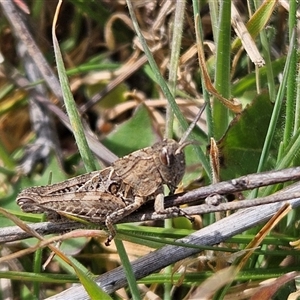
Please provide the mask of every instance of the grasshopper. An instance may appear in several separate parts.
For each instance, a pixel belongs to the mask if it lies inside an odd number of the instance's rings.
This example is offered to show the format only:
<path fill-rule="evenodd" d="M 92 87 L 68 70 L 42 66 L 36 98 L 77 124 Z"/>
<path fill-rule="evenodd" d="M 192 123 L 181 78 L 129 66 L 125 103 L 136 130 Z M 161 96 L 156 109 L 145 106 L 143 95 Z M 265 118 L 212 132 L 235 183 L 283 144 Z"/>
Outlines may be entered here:
<path fill-rule="evenodd" d="M 167 185 L 171 193 L 174 193 L 177 186 L 184 176 L 185 170 L 185 158 L 183 148 L 191 143 L 185 141 L 203 112 L 205 104 L 179 142 L 172 139 L 166 139 L 151 146 L 134 152 L 117 160 L 110 166 L 100 171 L 96 171 L 75 177 L 60 183 L 44 186 L 27 188 L 20 193 L 17 198 L 17 203 L 24 212 L 37 213 L 46 213 L 50 221 L 56 222 L 62 218 L 79 219 L 105 226 L 109 234 L 105 244 L 109 245 L 116 234 L 114 224 L 136 210 L 147 201 L 154 199 L 154 208 L 157 213 L 175 217 L 185 214 L 177 207 L 164 208 L 164 185 Z"/>
<path fill-rule="evenodd" d="M 151 199 L 156 200 L 154 205 L 156 213 L 169 214 L 176 216 L 181 215 L 181 210 L 177 207 L 164 208 L 164 200 L 163 185 L 167 185 L 173 194 L 177 186 L 182 179 L 185 171 L 185 159 L 183 149 L 188 143 L 179 143 L 172 139 L 166 139 L 149 147 L 136 151 L 128 155 L 118 159 L 110 166 L 100 171 L 93 172 L 78 176 L 60 183 L 44 186 L 27 188 L 20 193 L 17 198 L 17 203 L 24 212 L 37 213 L 46 213 L 49 220 L 54 222 L 67 215 L 86 220 L 93 223 L 105 225 L 108 230 L 109 235 L 105 245 L 109 245 L 116 233 L 113 224 L 135 211 L 144 203 Z"/>

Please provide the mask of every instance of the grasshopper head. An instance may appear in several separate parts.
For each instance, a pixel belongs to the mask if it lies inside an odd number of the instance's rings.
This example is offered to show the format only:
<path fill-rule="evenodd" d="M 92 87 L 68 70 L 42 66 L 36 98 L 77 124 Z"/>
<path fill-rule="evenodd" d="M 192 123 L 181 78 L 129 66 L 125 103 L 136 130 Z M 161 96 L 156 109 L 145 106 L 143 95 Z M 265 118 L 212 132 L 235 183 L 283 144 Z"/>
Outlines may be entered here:
<path fill-rule="evenodd" d="M 167 139 L 162 142 L 153 145 L 153 148 L 157 154 L 155 158 L 156 166 L 160 174 L 164 184 L 168 185 L 169 189 L 173 194 L 177 186 L 182 179 L 184 175 L 185 171 L 185 157 L 183 149 L 188 143 L 181 144 L 171 139 Z"/>

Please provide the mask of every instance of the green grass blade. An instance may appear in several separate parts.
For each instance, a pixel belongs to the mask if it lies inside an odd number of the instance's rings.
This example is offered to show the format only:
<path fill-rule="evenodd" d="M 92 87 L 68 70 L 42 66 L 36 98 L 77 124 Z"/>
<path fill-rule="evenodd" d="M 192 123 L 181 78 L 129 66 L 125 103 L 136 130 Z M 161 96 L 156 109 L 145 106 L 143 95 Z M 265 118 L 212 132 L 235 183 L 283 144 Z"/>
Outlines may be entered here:
<path fill-rule="evenodd" d="M 220 94 L 224 97 L 228 99 L 230 98 L 230 88 L 231 84 L 230 79 L 231 51 L 230 45 L 231 39 L 231 0 L 226 0 L 221 2 L 220 11 L 219 31 L 217 39 L 216 60 L 215 87 Z M 229 113 L 227 108 L 217 99 L 215 98 L 213 108 L 214 130 L 215 138 L 218 139 L 222 137 L 229 123 Z"/>
<path fill-rule="evenodd" d="M 141 299 L 137 284 L 136 279 L 134 274 L 127 254 L 122 241 L 117 239 L 115 239 L 115 244 L 122 263 L 122 265 L 126 274 L 126 279 L 127 277 L 129 287 L 132 295 L 132 300 L 137 300 Z"/>
<path fill-rule="evenodd" d="M 294 31 L 292 38 L 290 42 L 290 47 L 285 66 L 283 73 L 283 78 L 279 88 L 274 107 L 270 122 L 265 141 L 262 151 L 257 171 L 257 173 L 262 172 L 269 154 L 269 152 L 274 135 L 275 131 L 282 105 L 287 83 L 289 70 L 291 65 L 291 53 L 294 46 L 295 41 L 294 37 L 295 33 Z M 251 197 L 256 197 L 258 192 L 257 188 L 251 193 Z"/>
<path fill-rule="evenodd" d="M 102 299 L 105 300 L 112 300 L 112 298 L 100 288 L 94 280 L 94 275 L 93 275 L 83 266 L 76 260 L 71 257 L 69 257 L 70 262 L 72 263 L 72 267 L 73 267 L 80 281 L 86 290 L 92 300 Z"/>
<path fill-rule="evenodd" d="M 56 22 L 53 22 L 52 32 L 52 36 L 54 49 L 55 57 L 59 78 L 60 83 L 62 88 L 64 102 L 68 116 L 69 116 L 71 125 L 73 129 L 73 133 L 81 156 L 87 172 L 95 171 L 96 167 L 94 163 L 94 158 L 88 145 L 81 120 L 70 88 L 69 83 L 63 61 L 62 56 L 58 42 L 55 32 L 55 26 Z"/>
<path fill-rule="evenodd" d="M 290 140 L 293 135 L 295 119 L 296 95 L 296 87 L 297 71 L 298 67 L 297 63 L 297 45 L 296 41 L 293 41 L 295 46 L 292 47 L 291 56 L 291 64 L 290 69 L 288 73 L 287 85 L 286 106 L 285 123 L 283 141 L 283 149 L 287 146 Z M 295 1 L 291 1 L 289 15 L 289 39 L 291 40 L 293 35 L 296 40 L 297 36 L 293 34 L 293 29 L 296 28 L 297 20 L 296 18 L 297 6 Z"/>

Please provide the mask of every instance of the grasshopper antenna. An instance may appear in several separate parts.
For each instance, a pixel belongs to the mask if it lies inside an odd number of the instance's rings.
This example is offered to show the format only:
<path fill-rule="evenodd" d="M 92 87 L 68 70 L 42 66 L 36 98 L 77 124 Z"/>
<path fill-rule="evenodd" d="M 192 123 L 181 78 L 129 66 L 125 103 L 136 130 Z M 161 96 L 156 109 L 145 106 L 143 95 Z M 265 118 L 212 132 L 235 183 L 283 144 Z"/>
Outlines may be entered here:
<path fill-rule="evenodd" d="M 182 145 L 182 148 L 188 144 L 186 143 L 190 144 L 190 142 L 186 142 L 186 140 L 190 134 L 191 132 L 194 128 L 196 124 L 200 118 L 203 112 L 206 107 L 207 103 L 205 102 L 203 106 L 201 108 L 197 114 L 195 118 L 186 131 L 182 137 L 179 142 L 179 145 Z"/>

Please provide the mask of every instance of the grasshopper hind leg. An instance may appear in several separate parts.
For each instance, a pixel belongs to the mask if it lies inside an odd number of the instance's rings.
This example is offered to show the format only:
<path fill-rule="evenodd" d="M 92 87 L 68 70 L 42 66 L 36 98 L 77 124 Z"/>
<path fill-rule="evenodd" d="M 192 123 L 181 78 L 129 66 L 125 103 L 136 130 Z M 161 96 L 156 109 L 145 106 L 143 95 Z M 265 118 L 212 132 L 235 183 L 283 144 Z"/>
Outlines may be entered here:
<path fill-rule="evenodd" d="M 112 241 L 116 234 L 116 231 L 114 225 L 116 223 L 120 220 L 124 218 L 126 216 L 137 210 L 145 201 L 146 200 L 142 197 L 134 197 L 134 202 L 123 208 L 117 210 L 106 217 L 105 224 L 108 230 L 109 234 L 107 241 L 105 243 L 106 246 L 109 246 L 111 241 Z"/>

